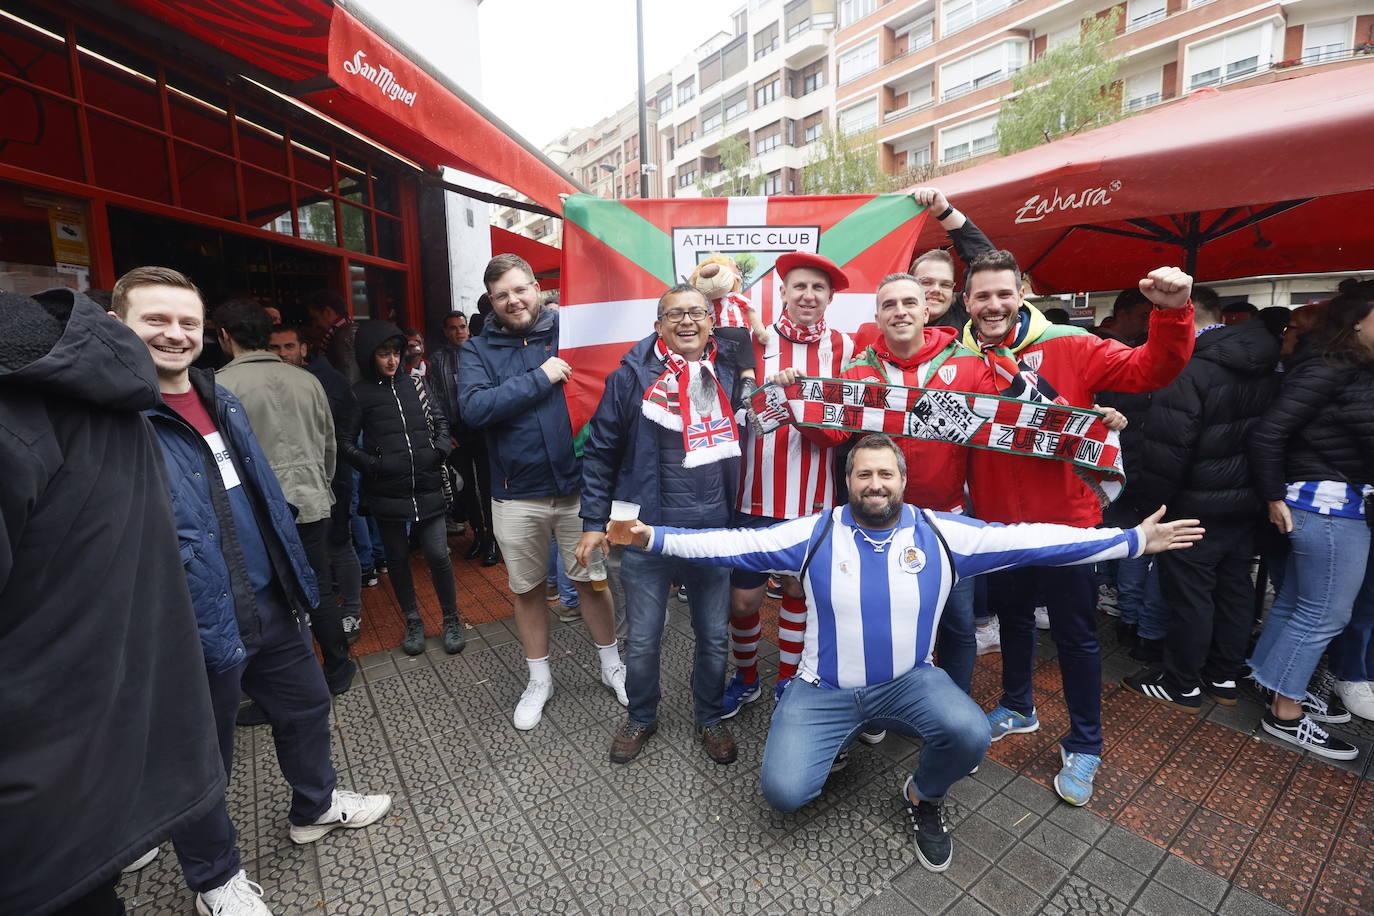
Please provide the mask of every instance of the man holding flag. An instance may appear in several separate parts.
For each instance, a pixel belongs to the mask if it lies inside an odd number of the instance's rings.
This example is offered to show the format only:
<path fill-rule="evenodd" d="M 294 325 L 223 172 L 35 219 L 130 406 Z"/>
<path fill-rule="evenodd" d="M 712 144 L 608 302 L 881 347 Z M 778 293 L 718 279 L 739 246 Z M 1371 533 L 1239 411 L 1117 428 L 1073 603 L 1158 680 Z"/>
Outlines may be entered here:
<path fill-rule="evenodd" d="M 587 564 L 596 550 L 608 553 L 606 532 L 613 497 L 639 506 L 640 521 L 689 529 L 727 526 L 732 520 L 739 475 L 740 437 L 734 416 L 740 395 L 740 357 L 752 368 L 752 353 L 739 353 L 735 343 L 714 338 L 711 304 L 692 285 L 678 284 L 660 297 L 654 333 L 637 343 L 608 377 L 584 447 L 581 515 L 585 531 L 576 551 L 580 563 Z M 628 764 L 658 727 L 661 644 L 666 621 L 664 610 L 671 582 L 686 584 L 696 645 L 692 681 L 696 726 L 707 755 L 718 764 L 731 764 L 736 758 L 735 741 L 721 720 L 729 610 L 729 570 L 703 567 L 635 551 L 624 551 L 620 568 L 626 603 L 628 716 L 611 743 L 610 760 Z"/>
<path fill-rule="evenodd" d="M 1001 397 L 1087 408 L 1099 391 L 1140 392 L 1168 385 L 1189 360 L 1193 345 L 1192 277 L 1174 267 L 1159 268 L 1140 281 L 1139 289 L 1154 305 L 1148 342 L 1136 349 L 1074 327 L 1053 325 L 1023 299 L 1020 269 L 1011 253 L 997 250 L 976 258 L 968 267 L 964 293 L 971 318 L 961 342 L 982 357 L 981 378 L 973 391 L 996 391 Z M 992 740 L 1039 730 L 1031 682 L 1035 659 L 1034 605 L 1038 594 L 1048 597 L 1051 634 L 1056 643 L 1071 727 L 1061 746 L 1062 769 L 1055 779 L 1056 790 L 1069 804 L 1084 805 L 1090 799 L 1101 758 L 1101 663 L 1095 620 L 1096 588 L 1090 567 L 1006 570 L 989 581 L 1000 616 L 1004 691 L 998 707 L 988 714 Z M 1086 527 L 1101 524 L 1106 495 L 1072 462 L 978 448 L 970 457 L 970 495 L 980 518 L 1001 523 L 1041 522 Z"/>

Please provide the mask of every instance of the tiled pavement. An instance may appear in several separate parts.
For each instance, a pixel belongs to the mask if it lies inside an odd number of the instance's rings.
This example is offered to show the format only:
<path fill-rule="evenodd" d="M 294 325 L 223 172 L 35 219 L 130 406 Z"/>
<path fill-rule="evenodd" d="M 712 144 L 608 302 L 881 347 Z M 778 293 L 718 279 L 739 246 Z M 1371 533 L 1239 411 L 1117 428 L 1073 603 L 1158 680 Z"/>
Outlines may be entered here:
<path fill-rule="evenodd" d="M 311 847 L 291 847 L 284 818 L 289 793 L 277 767 L 266 727 L 242 731 L 230 798 L 249 875 L 264 886 L 276 914 L 670 913 L 1177 914 L 1357 913 L 1374 911 L 1374 787 L 1356 772 L 1312 760 L 1250 735 L 1259 712 L 1252 697 L 1233 710 L 1210 708 L 1203 721 L 1152 705 L 1111 685 L 1105 687 L 1106 759 L 1090 809 L 1070 809 L 1045 788 L 1053 772 L 1054 734 L 1067 723 L 1052 661 L 1037 671 L 1043 732 L 1000 741 L 979 773 L 951 791 L 956 855 L 948 873 L 933 876 L 915 862 L 896 795 L 920 745 L 894 734 L 876 748 L 859 747 L 819 800 L 791 817 L 769 811 L 756 788 L 771 698 L 749 705 L 731 724 L 741 744 L 738 763 L 721 768 L 704 757 L 694 739 L 687 682 L 692 641 L 684 609 L 670 600 L 661 729 L 640 758 L 624 768 L 606 762 L 609 739 L 624 712 L 598 682 L 594 651 L 581 626 L 553 625 L 555 695 L 536 731 L 517 734 L 508 721 L 526 674 L 509 622 L 480 624 L 463 656 L 447 657 L 436 646 L 414 660 L 392 651 L 367 656 L 357 684 L 335 707 L 335 757 L 345 787 L 396 793 L 396 807 L 384 822 L 364 831 L 339 831 Z M 167 853 L 123 887 L 135 916 L 194 912 L 172 857 Z M 988 706 L 997 693 L 997 655 L 981 658 L 974 691 Z M 1134 669 L 1103 629 L 1107 681 Z M 777 649 L 765 644 L 762 665 L 771 668 Z M 1368 750 L 1370 736 L 1344 729 Z"/>

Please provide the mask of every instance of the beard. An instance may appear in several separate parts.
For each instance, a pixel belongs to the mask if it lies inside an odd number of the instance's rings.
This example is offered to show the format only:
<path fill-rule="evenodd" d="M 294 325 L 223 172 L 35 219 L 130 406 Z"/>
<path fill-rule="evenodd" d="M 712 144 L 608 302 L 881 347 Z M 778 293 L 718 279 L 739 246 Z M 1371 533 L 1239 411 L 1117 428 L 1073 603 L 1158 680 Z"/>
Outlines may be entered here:
<path fill-rule="evenodd" d="M 865 505 L 863 493 L 850 493 L 849 504 L 852 515 L 862 527 L 880 528 L 889 526 L 900 513 L 902 505 L 901 494 L 886 495 L 881 506 L 871 509 Z"/>

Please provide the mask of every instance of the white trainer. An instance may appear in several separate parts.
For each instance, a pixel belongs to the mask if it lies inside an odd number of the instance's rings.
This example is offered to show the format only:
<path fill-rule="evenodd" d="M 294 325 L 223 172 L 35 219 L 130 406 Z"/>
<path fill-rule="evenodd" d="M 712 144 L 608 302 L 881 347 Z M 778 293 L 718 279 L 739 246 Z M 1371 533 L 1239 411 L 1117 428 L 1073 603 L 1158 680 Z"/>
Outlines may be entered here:
<path fill-rule="evenodd" d="M 1368 681 L 1344 681 L 1336 680 L 1334 686 L 1334 690 L 1340 697 L 1346 707 L 1353 715 L 1365 720 L 1374 720 L 1374 684 Z"/>
<path fill-rule="evenodd" d="M 144 868 L 153 862 L 159 855 L 160 847 L 156 846 L 122 869 L 122 873 L 126 874 L 136 872 Z"/>
<path fill-rule="evenodd" d="M 514 727 L 519 730 L 532 730 L 541 720 L 544 706 L 553 694 L 554 689 L 552 681 L 530 680 L 515 709 L 513 720 Z"/>
<path fill-rule="evenodd" d="M 1000 653 L 1000 621 L 994 617 L 989 623 L 975 628 L 976 655 L 982 655 L 992 653 Z"/>
<path fill-rule="evenodd" d="M 1047 606 L 1039 606 L 1034 609 L 1034 619 L 1036 628 L 1042 630 L 1050 630 L 1050 624 L 1048 610 Z"/>
<path fill-rule="evenodd" d="M 615 695 L 618 702 L 624 707 L 628 707 L 628 699 L 625 686 L 627 669 L 623 663 L 610 668 L 601 668 L 601 682 Z"/>
<path fill-rule="evenodd" d="M 294 844 L 303 844 L 315 842 L 336 828 L 358 829 L 375 823 L 387 814 L 391 808 L 392 800 L 390 795 L 364 795 L 346 790 L 335 790 L 331 808 L 313 824 L 304 826 L 290 825 L 290 838 Z"/>
<path fill-rule="evenodd" d="M 263 890 L 261 886 L 249 880 L 244 870 L 241 870 L 222 886 L 197 895 L 196 900 L 196 909 L 200 916 L 272 916 L 272 912 L 262 900 Z"/>
<path fill-rule="evenodd" d="M 1107 615 L 1118 619 L 1122 615 L 1118 605 L 1119 596 L 1116 588 L 1105 584 L 1098 587 L 1098 602 L 1097 607 Z"/>

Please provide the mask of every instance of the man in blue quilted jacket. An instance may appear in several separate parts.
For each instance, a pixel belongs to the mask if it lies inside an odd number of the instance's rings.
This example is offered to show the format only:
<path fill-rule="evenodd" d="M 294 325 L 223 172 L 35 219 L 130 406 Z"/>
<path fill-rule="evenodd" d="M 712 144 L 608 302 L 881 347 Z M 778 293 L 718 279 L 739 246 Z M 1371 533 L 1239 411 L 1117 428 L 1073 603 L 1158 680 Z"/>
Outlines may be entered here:
<path fill-rule="evenodd" d="M 391 807 L 390 795 L 366 796 L 338 788 L 331 753 L 329 724 L 330 694 L 302 620 L 318 600 L 317 585 L 282 490 L 253 432 L 242 404 L 207 371 L 190 369 L 203 348 L 204 308 L 198 290 L 186 276 L 168 268 L 142 267 L 125 274 L 114 287 L 111 311 L 147 345 L 157 373 L 162 404 L 146 412 L 156 433 L 167 470 L 182 560 L 198 624 L 225 773 L 232 775 L 236 710 L 244 692 L 259 705 L 271 723 L 278 761 L 294 795 L 288 817 L 292 842 L 312 843 L 337 827 L 364 827 L 382 818 Z M 261 887 L 249 880 L 241 865 L 234 827 L 222 800 L 212 811 L 172 832 L 175 850 L 201 916 L 270 916 Z"/>

